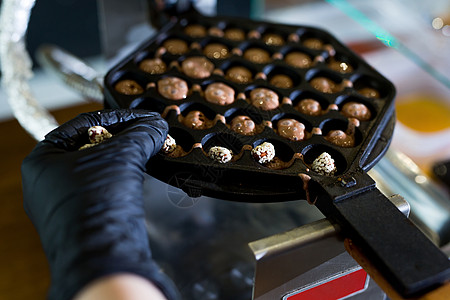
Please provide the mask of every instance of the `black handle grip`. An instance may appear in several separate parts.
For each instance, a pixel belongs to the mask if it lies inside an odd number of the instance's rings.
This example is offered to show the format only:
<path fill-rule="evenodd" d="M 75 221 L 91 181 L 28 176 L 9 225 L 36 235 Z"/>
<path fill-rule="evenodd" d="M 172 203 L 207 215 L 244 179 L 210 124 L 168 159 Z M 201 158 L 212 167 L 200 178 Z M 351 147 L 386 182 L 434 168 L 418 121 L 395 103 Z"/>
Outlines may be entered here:
<path fill-rule="evenodd" d="M 354 193 L 335 202 L 335 198 L 324 192 L 317 197 L 316 205 L 328 218 L 333 220 L 342 227 L 344 235 L 348 235 L 362 250 L 372 263 L 399 294 L 405 297 L 417 296 L 433 289 L 443 283 L 450 278 L 450 262 L 444 253 L 438 248 L 387 199 L 379 190 L 374 187 L 359 193 Z"/>

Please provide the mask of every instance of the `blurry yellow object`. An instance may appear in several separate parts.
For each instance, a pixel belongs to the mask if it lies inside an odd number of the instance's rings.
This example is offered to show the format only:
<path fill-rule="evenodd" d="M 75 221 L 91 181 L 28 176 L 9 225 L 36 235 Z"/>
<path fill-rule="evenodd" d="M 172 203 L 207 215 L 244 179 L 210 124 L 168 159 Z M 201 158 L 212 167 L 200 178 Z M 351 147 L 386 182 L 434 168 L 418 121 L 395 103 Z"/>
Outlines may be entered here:
<path fill-rule="evenodd" d="M 422 132 L 436 132 L 450 128 L 450 104 L 444 102 L 445 100 L 437 96 L 427 95 L 413 95 L 415 96 L 401 97 L 399 98 L 396 104 L 397 117 L 400 122 L 414 130 Z"/>

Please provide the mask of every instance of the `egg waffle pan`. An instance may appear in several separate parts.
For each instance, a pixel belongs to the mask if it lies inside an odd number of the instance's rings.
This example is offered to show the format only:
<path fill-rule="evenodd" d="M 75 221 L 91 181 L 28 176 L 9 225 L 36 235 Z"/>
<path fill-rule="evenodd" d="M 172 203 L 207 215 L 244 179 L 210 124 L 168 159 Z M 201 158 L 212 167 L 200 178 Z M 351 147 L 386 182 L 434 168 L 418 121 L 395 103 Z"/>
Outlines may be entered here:
<path fill-rule="evenodd" d="M 187 154 L 180 157 L 162 154 L 155 159 L 163 162 L 165 173 L 155 166 L 149 172 L 166 182 L 176 174 L 191 173 L 202 187 L 202 194 L 239 200 L 243 194 L 254 196 L 244 201 L 274 201 L 273 197 L 279 194 L 283 200 L 305 197 L 303 189 L 298 190 L 298 173 L 304 173 L 314 177 L 319 174 L 310 170 L 312 161 L 323 152 L 328 152 L 335 161 L 338 176 L 350 170 L 355 161 L 359 161 L 359 166 L 371 166 L 370 162 L 365 161 L 376 141 L 392 114 L 395 90 L 390 82 L 328 33 L 318 29 L 248 21 L 244 23 L 232 18 L 220 19 L 202 17 L 201 22 L 196 19 L 185 18 L 171 24 L 110 71 L 106 77 L 105 88 L 107 104 L 112 107 L 149 109 L 162 113 L 170 125 L 170 134 Z M 352 121 L 342 114 L 342 107 L 349 102 L 357 102 L 365 105 L 370 112 L 369 120 L 359 121 L 354 133 L 355 146 L 341 147 L 323 138 L 333 129 L 346 131 Z M 281 171 L 257 162 L 251 155 L 249 150 L 266 141 L 271 142 L 275 147 L 276 158 L 282 161 Z M 158 91 L 158 81 L 168 77 L 175 77 L 187 82 L 188 92 L 178 100 L 169 99 Z M 234 90 L 233 103 L 223 105 L 212 103 L 205 99 L 205 90 L 213 83 L 223 83 Z M 278 121 L 287 118 L 297 120 L 305 125 L 305 138 L 298 142 L 278 135 Z M 274 109 L 261 109 L 251 103 L 251 92 L 259 88 L 265 88 L 275 93 L 279 103 Z M 211 128 L 198 130 L 184 125 L 180 120 L 193 110 L 201 111 L 208 120 L 217 120 Z M 238 115 L 250 117 L 256 125 L 257 133 L 252 135 L 243 135 L 230 129 L 231 120 Z M 214 146 L 222 146 L 231 150 L 235 156 L 240 158 L 227 163 L 219 163 L 208 157 L 209 149 Z M 191 70 L 182 68 L 183 62 L 192 57 L 206 59 L 214 66 L 202 74 L 192 74 Z M 303 99 L 315 99 L 320 105 L 321 114 L 314 116 L 303 113 L 297 109 Z M 163 73 L 159 67 L 144 71 L 143 61 L 158 58 L 166 65 Z M 252 73 L 250 78 L 234 78 L 228 74 L 233 67 L 243 67 Z M 138 86 L 136 91 L 118 91 L 117 85 L 128 80 Z M 321 78 L 327 78 L 336 91 L 325 85 L 326 93 L 313 86 Z M 242 30 L 243 40 L 237 41 L 235 36 L 229 34 L 234 30 Z M 270 175 L 286 177 L 285 184 L 280 185 L 279 179 L 271 180 Z M 303 55 L 296 62 L 286 61 L 299 53 Z M 170 44 L 174 39 L 185 46 L 176 47 Z M 253 49 L 258 49 L 263 54 L 251 56 Z M 285 75 L 288 79 L 281 77 L 277 83 L 277 75 Z M 258 178 L 258 173 L 263 173 L 264 178 Z M 187 190 L 191 194 L 192 183 Z M 241 190 L 233 187 L 246 186 Z M 239 183 L 245 179 L 245 185 Z"/>
<path fill-rule="evenodd" d="M 237 201 L 255 202 L 306 199 L 317 206 L 326 217 L 342 226 L 344 233 L 354 241 L 394 288 L 404 297 L 415 296 L 436 287 L 450 278 L 449 260 L 375 187 L 375 183 L 365 172 L 381 158 L 390 143 L 395 121 L 393 105 L 395 90 L 391 83 L 330 34 L 317 28 L 276 24 L 226 17 L 207 17 L 190 12 L 175 18 L 156 35 L 110 70 L 105 78 L 105 106 L 113 108 L 141 108 L 160 112 L 170 125 L 169 134 L 175 141 L 169 139 L 161 152 L 149 162 L 148 173 L 167 183 L 181 188 L 191 196 L 205 195 Z M 233 118 L 244 115 L 254 122 L 256 133 L 247 136 L 233 127 Z M 224 100 L 229 93 L 224 89 L 208 94 L 208 86 L 221 82 L 232 89 L 232 101 Z M 321 112 L 312 116 L 312 109 L 302 110 L 306 99 L 314 99 Z M 304 137 L 290 130 L 293 120 L 303 123 Z M 348 102 L 365 105 L 365 113 L 358 110 L 345 112 Z M 274 152 L 275 158 L 269 162 L 264 160 Z M 291 125 L 279 121 L 284 119 L 290 119 Z M 282 131 L 290 132 L 287 139 Z"/>

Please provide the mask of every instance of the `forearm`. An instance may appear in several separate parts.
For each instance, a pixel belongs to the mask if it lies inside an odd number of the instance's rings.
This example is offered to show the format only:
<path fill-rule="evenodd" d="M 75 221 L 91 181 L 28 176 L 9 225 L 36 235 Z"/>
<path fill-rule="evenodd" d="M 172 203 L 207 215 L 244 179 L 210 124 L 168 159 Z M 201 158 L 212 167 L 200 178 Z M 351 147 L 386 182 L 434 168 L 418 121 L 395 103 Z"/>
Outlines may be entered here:
<path fill-rule="evenodd" d="M 110 300 L 131 300 L 142 299 L 163 300 L 167 300 L 166 298 L 158 288 L 145 278 L 133 274 L 122 273 L 101 278 L 89 284 L 76 294 L 74 300 L 101 300 L 105 299 Z"/>

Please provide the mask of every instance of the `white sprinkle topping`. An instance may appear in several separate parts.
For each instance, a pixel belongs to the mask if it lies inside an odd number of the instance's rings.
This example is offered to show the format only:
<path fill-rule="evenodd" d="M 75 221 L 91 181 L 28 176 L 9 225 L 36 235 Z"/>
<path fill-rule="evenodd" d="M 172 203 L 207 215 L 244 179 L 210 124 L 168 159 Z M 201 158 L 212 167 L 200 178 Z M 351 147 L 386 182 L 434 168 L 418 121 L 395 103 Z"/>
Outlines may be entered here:
<path fill-rule="evenodd" d="M 162 147 L 162 151 L 165 153 L 169 153 L 173 152 L 176 148 L 177 145 L 175 139 L 169 135 L 167 135 L 166 139 Z"/>
<path fill-rule="evenodd" d="M 86 144 L 83 146 L 78 149 L 82 150 L 99 144 L 108 139 L 112 137 L 112 134 L 107 131 L 107 129 L 101 126 L 93 126 L 88 129 L 88 134 L 90 142 L 90 144 Z"/>
<path fill-rule="evenodd" d="M 101 126 L 93 126 L 88 129 L 88 133 L 90 141 L 93 144 L 97 144 L 102 142 L 107 139 L 111 138 L 112 136 L 107 130 L 107 129 Z"/>
<path fill-rule="evenodd" d="M 209 157 L 216 161 L 220 163 L 225 163 L 229 162 L 232 158 L 233 154 L 232 151 L 224 147 L 216 146 L 212 147 L 211 147 L 208 153 Z"/>
<path fill-rule="evenodd" d="M 320 156 L 315 159 L 312 164 L 312 170 L 320 174 L 320 175 L 324 175 L 329 176 L 334 175 L 337 170 L 335 165 L 335 161 L 334 160 L 329 153 L 325 152 L 323 152 Z"/>
<path fill-rule="evenodd" d="M 275 156 L 275 150 L 274 145 L 268 142 L 265 142 L 260 145 L 254 148 L 251 152 L 254 158 L 261 164 L 270 162 Z"/>

